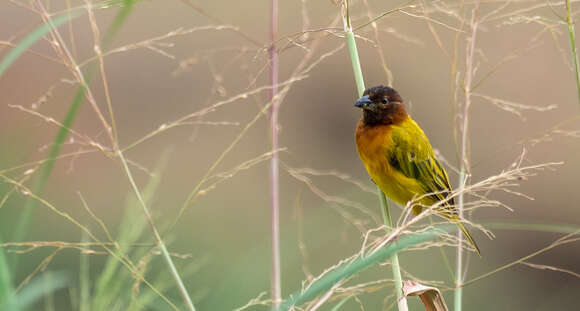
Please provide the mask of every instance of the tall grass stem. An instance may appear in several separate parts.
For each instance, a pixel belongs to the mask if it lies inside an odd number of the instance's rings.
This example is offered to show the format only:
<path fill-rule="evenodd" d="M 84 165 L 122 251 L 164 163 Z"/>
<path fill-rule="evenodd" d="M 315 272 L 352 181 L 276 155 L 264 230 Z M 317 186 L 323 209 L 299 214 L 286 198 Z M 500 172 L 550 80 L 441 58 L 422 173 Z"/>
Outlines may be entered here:
<path fill-rule="evenodd" d="M 163 241 L 154 224 L 148 208 L 133 178 L 125 158 L 122 152 L 118 149 L 118 154 L 128 178 L 145 215 L 147 221 L 154 236 L 157 245 L 162 254 L 162 256 L 169 268 L 171 274 L 177 285 L 179 291 L 189 311 L 194 311 L 196 310 L 184 284 Z"/>
<path fill-rule="evenodd" d="M 270 127 L 273 153 L 270 162 L 270 182 L 271 216 L 271 294 L 274 308 L 278 307 L 281 301 L 281 283 L 280 260 L 280 252 L 279 195 L 279 165 L 278 152 L 275 151 L 279 149 L 278 132 L 278 128 L 279 100 L 274 100 L 278 92 L 278 52 L 276 48 L 275 41 L 277 36 L 278 20 L 278 0 L 271 0 L 271 11 L 270 40 L 271 44 L 269 48 L 270 78 L 270 83 L 272 87 L 270 93 L 270 100 L 273 101 L 271 109 L 271 123 Z"/>
<path fill-rule="evenodd" d="M 472 86 L 473 76 L 475 71 L 474 66 L 474 62 L 476 42 L 476 38 L 478 27 L 478 16 L 480 4 L 480 0 L 477 0 L 472 11 L 470 22 L 471 32 L 470 37 L 467 39 L 466 54 L 465 77 L 464 81 L 465 99 L 461 113 L 461 153 L 459 161 L 460 162 L 458 206 L 457 205 L 458 215 L 461 220 L 464 216 L 464 189 L 466 185 L 469 169 L 468 140 L 469 118 L 469 110 L 471 103 Z M 458 244 L 456 250 L 456 270 L 455 281 L 454 304 L 454 311 L 462 311 L 462 284 L 464 280 L 463 261 L 464 254 L 463 249 L 463 233 L 459 229 L 457 233 Z"/>
<path fill-rule="evenodd" d="M 80 269 L 79 274 L 80 299 L 79 304 L 79 311 L 90 311 L 90 260 L 89 255 L 83 252 L 80 252 L 80 261 L 79 265 Z M 89 237 L 85 231 L 81 231 L 81 241 L 84 243 L 90 241 Z"/>
<path fill-rule="evenodd" d="M 399 311 L 404 310 L 408 310 L 408 306 L 407 301 L 403 294 L 402 284 L 403 284 L 398 255 L 394 254 L 391 259 L 394 284 L 397 296 L 397 302 Z M 387 234 L 393 229 L 392 220 L 388 203 L 386 198 L 383 192 L 377 187 L 377 191 L 381 207 L 382 214 L 384 223 L 387 226 L 385 230 Z"/>
<path fill-rule="evenodd" d="M 351 60 L 359 97 L 363 95 L 365 87 L 359 56 L 354 35 L 350 21 L 349 6 L 349 0 L 345 1 L 345 15 L 344 22 L 347 44 Z M 397 298 L 397 302 L 399 311 L 407 311 L 408 309 L 407 301 L 402 292 L 402 279 L 398 257 L 396 253 L 391 257 L 393 274 L 395 282 L 395 289 Z M 389 207 L 384 193 L 377 187 L 378 196 L 385 225 L 387 226 L 387 230 L 391 230 L 392 226 L 392 221 L 390 215 Z"/>
<path fill-rule="evenodd" d="M 461 311 L 462 307 L 463 277 L 463 236 L 461 230 L 458 230 L 457 234 L 458 244 L 456 250 L 456 260 L 455 283 L 456 287 L 454 293 L 454 311 Z M 459 217 L 462 219 L 463 215 L 464 197 L 462 192 L 458 197 L 458 201 Z M 459 172 L 459 185 L 460 189 L 464 187 L 466 182 L 466 174 L 464 168 Z"/>
<path fill-rule="evenodd" d="M 574 22 L 572 19 L 571 0 L 566 0 L 566 21 L 568 28 L 570 46 L 574 68 L 576 83 L 578 99 L 580 105 L 580 74 L 578 58 L 575 36 Z"/>

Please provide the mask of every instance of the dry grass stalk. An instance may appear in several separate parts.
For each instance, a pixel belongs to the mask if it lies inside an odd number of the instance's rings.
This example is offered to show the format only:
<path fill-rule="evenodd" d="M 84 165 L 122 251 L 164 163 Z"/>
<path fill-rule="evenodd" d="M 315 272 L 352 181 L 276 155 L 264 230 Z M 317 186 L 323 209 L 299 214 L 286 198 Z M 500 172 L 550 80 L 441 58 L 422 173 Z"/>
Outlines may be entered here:
<path fill-rule="evenodd" d="M 540 270 L 546 270 L 560 272 L 571 275 L 577 278 L 580 278 L 580 273 L 577 273 L 573 271 L 548 265 L 539 264 L 535 264 L 523 261 L 519 263 L 521 264 L 532 268 Z"/>

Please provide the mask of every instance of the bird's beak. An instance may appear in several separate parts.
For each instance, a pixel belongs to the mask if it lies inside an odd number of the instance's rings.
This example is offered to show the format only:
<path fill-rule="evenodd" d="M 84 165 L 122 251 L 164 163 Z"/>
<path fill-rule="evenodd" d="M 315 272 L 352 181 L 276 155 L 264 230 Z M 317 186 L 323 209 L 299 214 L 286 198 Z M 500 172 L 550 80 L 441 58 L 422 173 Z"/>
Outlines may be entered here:
<path fill-rule="evenodd" d="M 367 94 L 364 96 L 363 96 L 355 102 L 354 106 L 360 108 L 364 109 L 368 107 L 372 102 Z"/>

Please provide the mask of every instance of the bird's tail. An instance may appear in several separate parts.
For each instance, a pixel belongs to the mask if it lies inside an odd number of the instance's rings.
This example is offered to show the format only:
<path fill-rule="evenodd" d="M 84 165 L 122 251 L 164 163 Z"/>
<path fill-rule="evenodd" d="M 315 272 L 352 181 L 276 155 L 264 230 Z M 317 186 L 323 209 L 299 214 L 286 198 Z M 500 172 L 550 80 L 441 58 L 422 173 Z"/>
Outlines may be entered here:
<path fill-rule="evenodd" d="M 463 234 L 465 237 L 470 243 L 480 257 L 481 257 L 480 249 L 479 248 L 476 243 L 473 239 L 468 231 L 462 223 L 458 220 L 455 220 L 456 224 L 463 233 Z"/>

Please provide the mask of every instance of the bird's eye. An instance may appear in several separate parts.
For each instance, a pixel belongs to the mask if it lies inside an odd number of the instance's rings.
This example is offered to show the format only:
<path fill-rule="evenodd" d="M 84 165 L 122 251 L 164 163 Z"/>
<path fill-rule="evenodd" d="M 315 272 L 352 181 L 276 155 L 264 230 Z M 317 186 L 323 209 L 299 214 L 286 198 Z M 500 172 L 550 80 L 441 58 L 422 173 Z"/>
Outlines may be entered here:
<path fill-rule="evenodd" d="M 382 98 L 382 102 L 383 104 L 387 104 L 389 102 L 387 98 L 383 97 L 385 98 Z"/>

